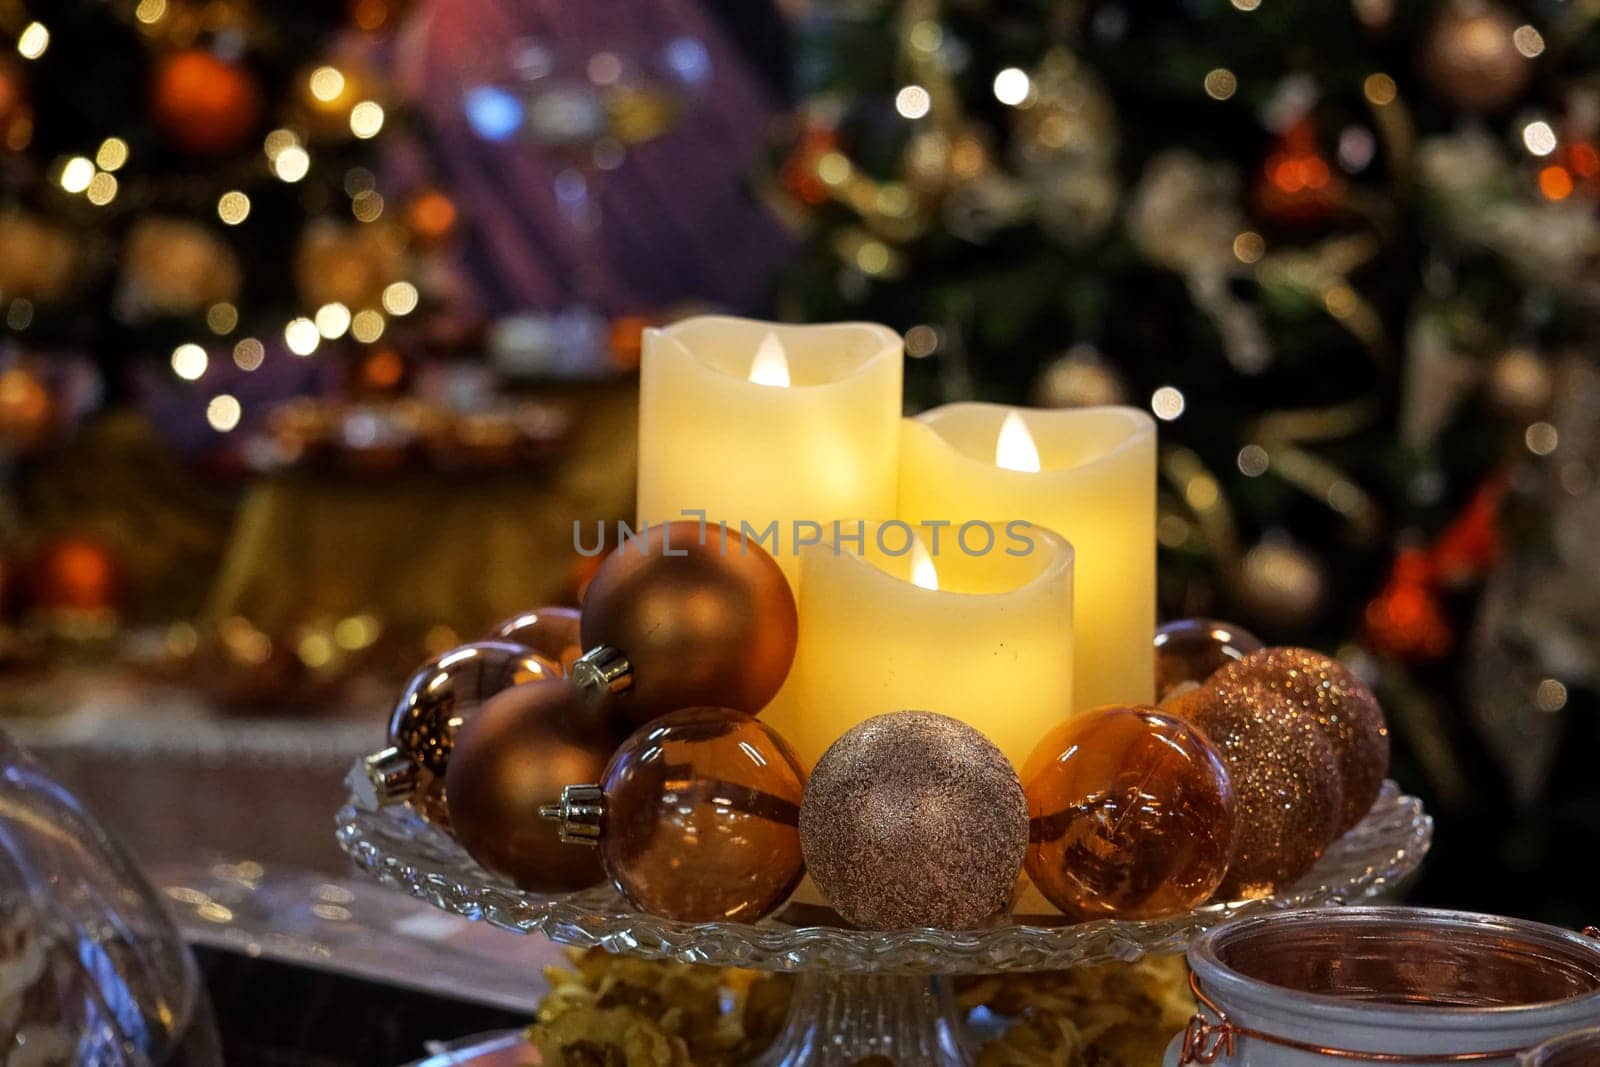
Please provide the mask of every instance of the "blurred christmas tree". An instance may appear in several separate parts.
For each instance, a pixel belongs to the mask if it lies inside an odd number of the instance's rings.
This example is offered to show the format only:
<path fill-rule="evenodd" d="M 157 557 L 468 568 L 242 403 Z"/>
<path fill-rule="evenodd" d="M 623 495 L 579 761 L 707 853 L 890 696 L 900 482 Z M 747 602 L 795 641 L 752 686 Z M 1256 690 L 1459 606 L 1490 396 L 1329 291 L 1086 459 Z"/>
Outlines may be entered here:
<path fill-rule="evenodd" d="M 778 299 L 796 319 L 879 319 L 905 330 L 916 404 L 978 398 L 1063 405 L 1148 404 L 1163 422 L 1161 519 L 1163 615 L 1215 614 L 1249 623 L 1271 640 L 1333 647 L 1380 684 L 1398 739 L 1397 773 L 1446 813 L 1433 874 L 1455 902 L 1527 911 L 1523 881 L 1561 869 L 1564 842 L 1600 837 L 1593 786 L 1563 752 L 1595 745 L 1592 687 L 1600 650 L 1600 562 L 1593 545 L 1600 376 L 1591 354 L 1600 301 L 1592 266 L 1600 245 L 1600 98 L 1595 5 L 1536 0 L 1517 8 L 1490 2 L 1195 0 L 1176 6 L 1090 0 L 838 0 L 802 13 L 802 102 L 770 180 L 772 198 L 805 241 Z M 1581 919 L 1572 899 L 1533 906 Z"/>
<path fill-rule="evenodd" d="M 178 389 L 205 376 L 211 363 L 232 363 L 245 374 L 261 367 L 270 349 L 306 357 L 326 342 L 363 356 L 384 336 L 390 317 L 412 311 L 418 300 L 411 254 L 438 224 L 427 204 L 386 204 L 376 171 L 375 142 L 398 117 L 369 61 L 377 32 L 399 18 L 394 0 L 256 5 L 247 0 L 143 0 L 33 4 L 2 0 L 0 34 L 13 48 L 0 64 L 0 312 L 11 349 L 48 353 L 87 350 L 100 362 L 113 395 L 128 393 L 154 357 L 170 365 L 148 380 L 157 389 Z M 241 398 L 215 373 L 201 407 L 213 428 L 230 427 L 241 418 Z"/>

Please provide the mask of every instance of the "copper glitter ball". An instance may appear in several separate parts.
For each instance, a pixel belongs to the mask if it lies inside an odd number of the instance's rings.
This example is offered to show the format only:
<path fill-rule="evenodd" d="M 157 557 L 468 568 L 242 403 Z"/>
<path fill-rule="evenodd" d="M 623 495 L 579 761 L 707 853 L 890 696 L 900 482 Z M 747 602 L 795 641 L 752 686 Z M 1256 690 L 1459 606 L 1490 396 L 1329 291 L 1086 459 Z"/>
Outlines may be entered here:
<path fill-rule="evenodd" d="M 1314 719 L 1267 689 L 1249 688 L 1226 691 L 1208 686 L 1171 702 L 1165 710 L 1198 725 L 1221 753 L 1237 797 L 1236 851 L 1218 893 L 1221 899 L 1265 897 L 1306 873 L 1336 836 L 1343 792 L 1334 750 Z"/>
<path fill-rule="evenodd" d="M 857 725 L 838 739 L 821 758 L 808 782 L 800 817 L 801 846 L 812 878 L 844 920 L 863 929 L 970 928 L 1007 906 L 1023 864 L 1029 836 L 1027 803 L 1018 776 L 1005 756 L 982 733 L 957 720 L 933 713 L 908 711 L 877 716 Z"/>
<path fill-rule="evenodd" d="M 1341 776 L 1343 800 L 1337 831 L 1342 834 L 1360 822 L 1376 800 L 1389 766 L 1390 740 L 1382 709 L 1369 689 L 1338 661 L 1317 652 L 1296 648 L 1268 648 L 1253 653 L 1219 671 L 1212 684 L 1223 693 L 1238 688 L 1261 688 L 1315 719 L 1332 746 Z"/>

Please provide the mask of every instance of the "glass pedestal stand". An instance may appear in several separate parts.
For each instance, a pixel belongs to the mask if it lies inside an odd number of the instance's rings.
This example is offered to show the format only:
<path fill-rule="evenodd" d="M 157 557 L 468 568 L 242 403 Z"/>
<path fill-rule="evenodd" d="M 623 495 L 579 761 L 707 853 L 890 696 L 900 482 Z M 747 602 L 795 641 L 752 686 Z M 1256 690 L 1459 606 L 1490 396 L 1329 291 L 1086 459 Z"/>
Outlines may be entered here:
<path fill-rule="evenodd" d="M 1195 934 L 1233 916 L 1275 909 L 1338 905 L 1377 895 L 1417 869 L 1431 842 L 1432 821 L 1418 801 L 1388 783 L 1364 821 L 1333 845 L 1307 877 L 1273 897 L 1208 905 L 1192 912 L 1151 921 L 1108 920 L 1055 925 L 1046 917 L 1010 916 L 977 930 L 863 932 L 829 922 L 830 913 L 795 907 L 755 924 L 678 922 L 640 913 L 608 887 L 558 897 L 525 893 L 478 867 L 450 837 L 402 805 L 369 810 L 347 805 L 337 816 L 338 842 L 361 871 L 451 912 L 524 933 L 543 933 L 559 943 L 645 958 L 794 973 L 799 976 L 783 1033 L 759 1062 L 762 1067 L 834 1067 L 877 1056 L 901 1064 L 960 1065 L 971 1063 L 971 1049 L 947 979 L 949 975 L 1065 969 L 1080 965 L 1180 952 Z"/>

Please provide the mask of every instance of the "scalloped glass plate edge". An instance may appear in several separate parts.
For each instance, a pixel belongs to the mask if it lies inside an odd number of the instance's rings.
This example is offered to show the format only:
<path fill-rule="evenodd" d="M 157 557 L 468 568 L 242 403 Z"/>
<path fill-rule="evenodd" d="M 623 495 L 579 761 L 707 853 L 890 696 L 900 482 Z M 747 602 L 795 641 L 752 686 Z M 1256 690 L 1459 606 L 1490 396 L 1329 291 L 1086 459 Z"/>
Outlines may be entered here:
<path fill-rule="evenodd" d="M 757 924 L 689 923 L 663 919 L 634 910 L 608 887 L 554 898 L 523 892 L 477 867 L 448 835 L 399 805 L 371 811 L 348 805 L 336 815 L 337 841 L 360 871 L 449 912 L 523 933 L 543 933 L 559 943 L 652 959 L 778 971 L 822 970 L 857 973 L 944 974 L 1056 969 L 1179 951 L 1199 932 L 1235 916 L 1276 909 L 1337 905 L 1369 898 L 1391 888 L 1419 867 L 1431 843 L 1433 823 L 1418 799 L 1404 794 L 1388 781 L 1365 820 L 1334 844 L 1309 874 L 1284 892 L 1268 898 L 1213 904 L 1182 915 L 1144 921 L 1110 919 L 1067 925 L 1034 924 L 1013 915 L 980 930 L 871 932 L 785 921 L 786 912 Z"/>

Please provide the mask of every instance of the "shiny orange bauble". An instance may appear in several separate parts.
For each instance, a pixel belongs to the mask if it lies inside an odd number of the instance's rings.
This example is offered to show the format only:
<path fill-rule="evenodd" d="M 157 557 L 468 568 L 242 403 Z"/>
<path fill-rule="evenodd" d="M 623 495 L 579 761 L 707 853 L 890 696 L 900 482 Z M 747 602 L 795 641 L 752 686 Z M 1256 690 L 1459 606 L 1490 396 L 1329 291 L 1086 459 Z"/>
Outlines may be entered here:
<path fill-rule="evenodd" d="M 447 241 L 455 232 L 458 221 L 458 211 L 453 201 L 444 192 L 430 189 L 417 194 L 405 207 L 405 219 L 414 236 L 426 247 L 435 247 Z"/>
<path fill-rule="evenodd" d="M 659 916 L 693 922 L 753 922 L 781 906 L 798 884 L 804 870 L 797 822 L 807 776 L 792 749 L 772 728 L 750 716 L 729 709 L 708 707 L 680 710 L 643 726 L 620 746 L 600 779 L 605 797 L 605 823 L 599 846 L 606 868 L 617 888 L 641 909 Z"/>
<path fill-rule="evenodd" d="M 1034 750 L 1022 772 L 1030 819 L 1030 839 L 1025 867 L 1033 883 L 1052 904 L 1074 920 L 1114 917 L 1144 919 L 1187 911 L 1208 900 L 1224 879 L 1234 846 L 1235 801 L 1231 782 L 1217 752 L 1196 728 L 1148 707 L 1112 706 L 1075 717 L 1047 734 Z"/>
<path fill-rule="evenodd" d="M 686 521 L 648 527 L 637 540 L 622 544 L 607 557 L 586 590 L 582 609 L 581 636 L 585 650 L 608 649 L 615 653 L 608 662 L 626 670 L 620 679 L 613 679 L 617 711 L 636 725 L 685 707 L 720 706 L 757 714 L 781 687 L 793 661 L 798 634 L 797 607 L 785 577 L 771 556 L 736 532 Z"/>
<path fill-rule="evenodd" d="M 1234 624 L 1208 618 L 1188 618 L 1167 622 L 1157 628 L 1155 638 L 1156 694 L 1159 701 L 1185 683 L 1204 683 L 1216 670 L 1263 647 L 1263 643 L 1253 635 Z"/>
<path fill-rule="evenodd" d="M 565 607 L 545 607 L 520 613 L 502 621 L 489 631 L 488 640 L 506 642 L 528 648 L 560 666 L 563 671 L 570 669 L 571 664 L 582 652 L 579 633 L 580 617 L 577 609 Z"/>
<path fill-rule="evenodd" d="M 151 108 L 156 121 L 168 139 L 186 152 L 198 156 L 218 156 L 242 148 L 259 124 L 263 98 L 253 73 L 204 49 L 190 48 L 172 55 L 161 65 L 151 89 Z"/>
<path fill-rule="evenodd" d="M 601 720 L 579 705 L 574 692 L 564 680 L 552 679 L 517 686 L 490 699 L 458 732 L 445 781 L 449 822 L 457 840 L 479 865 L 529 891 L 545 893 L 570 892 L 600 883 L 605 875 L 595 849 L 562 842 L 557 824 L 540 816 L 540 808 L 558 803 L 565 786 L 599 780 L 617 740 Z"/>
<path fill-rule="evenodd" d="M 466 719 L 475 715 L 490 698 L 516 685 L 559 676 L 558 665 L 526 647 L 501 641 L 486 641 L 461 646 L 436 657 L 411 676 L 391 713 L 388 735 L 390 743 L 431 774 L 443 777 L 450 761 L 457 733 Z"/>

